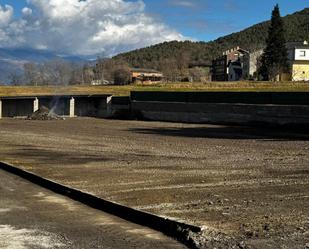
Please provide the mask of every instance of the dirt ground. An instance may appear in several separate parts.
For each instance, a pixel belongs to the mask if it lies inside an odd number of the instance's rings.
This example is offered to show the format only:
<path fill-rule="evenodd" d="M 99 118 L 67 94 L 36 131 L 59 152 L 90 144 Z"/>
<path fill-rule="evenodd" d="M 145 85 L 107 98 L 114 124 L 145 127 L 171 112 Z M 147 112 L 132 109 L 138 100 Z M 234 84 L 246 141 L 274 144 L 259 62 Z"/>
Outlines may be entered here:
<path fill-rule="evenodd" d="M 0 249 L 7 249 L 81 249 L 85 248 L 98 249 L 147 249 L 151 248 L 156 249 L 186 249 L 186 247 L 174 240 L 165 236 L 158 232 L 126 221 L 100 211 L 99 211 L 35 185 L 21 178 L 0 170 Z"/>
<path fill-rule="evenodd" d="M 116 202 L 149 212 L 203 226 L 205 237 L 213 236 L 215 241 L 218 234 L 237 239 L 240 249 L 246 245 L 253 248 L 305 248 L 309 248 L 309 135 L 304 131 L 287 131 L 283 130 L 171 123 L 106 120 L 84 118 L 52 121 L 36 121 L 9 119 L 0 119 L 0 160 L 15 164 L 45 177 L 89 192 Z"/>

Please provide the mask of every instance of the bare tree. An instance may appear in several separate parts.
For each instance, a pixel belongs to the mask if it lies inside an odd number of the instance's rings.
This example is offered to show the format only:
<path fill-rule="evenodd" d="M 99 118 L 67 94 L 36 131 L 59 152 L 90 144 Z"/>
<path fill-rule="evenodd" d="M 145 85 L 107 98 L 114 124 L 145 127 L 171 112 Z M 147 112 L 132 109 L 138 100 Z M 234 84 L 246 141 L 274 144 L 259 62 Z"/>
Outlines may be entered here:
<path fill-rule="evenodd" d="M 25 63 L 24 66 L 24 73 L 25 83 L 29 85 L 37 86 L 39 83 L 40 74 L 39 70 L 39 66 L 37 64 L 33 63 Z"/>
<path fill-rule="evenodd" d="M 131 83 L 132 81 L 131 72 L 129 67 L 127 66 L 121 66 L 123 67 L 118 67 L 118 68 L 114 70 L 113 74 L 114 78 L 114 84 L 119 85 L 126 85 Z"/>
<path fill-rule="evenodd" d="M 19 86 L 24 84 L 24 82 L 23 75 L 20 73 L 16 72 L 12 72 L 8 77 L 10 81 L 10 84 L 15 86 Z"/>
<path fill-rule="evenodd" d="M 71 64 L 63 60 L 59 59 L 54 59 L 44 63 L 42 66 L 42 70 L 44 81 L 49 85 L 68 85 L 72 76 L 73 72 L 73 68 Z"/>
<path fill-rule="evenodd" d="M 179 72 L 177 64 L 177 61 L 174 59 L 165 59 L 161 61 L 159 70 L 164 74 L 166 80 L 169 81 L 177 81 L 178 75 L 179 77 Z"/>

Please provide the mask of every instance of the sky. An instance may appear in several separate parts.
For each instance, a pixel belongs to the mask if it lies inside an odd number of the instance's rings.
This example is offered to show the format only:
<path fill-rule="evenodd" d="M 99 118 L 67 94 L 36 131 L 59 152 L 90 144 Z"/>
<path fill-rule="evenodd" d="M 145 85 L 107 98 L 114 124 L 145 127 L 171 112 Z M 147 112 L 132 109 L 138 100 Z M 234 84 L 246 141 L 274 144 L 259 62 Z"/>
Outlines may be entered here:
<path fill-rule="evenodd" d="M 252 25 L 269 19 L 274 5 L 279 4 L 282 16 L 299 11 L 309 6 L 309 0 L 193 0 L 0 0 L 0 48 L 28 48 L 52 51 L 59 54 L 72 55 L 97 55 L 110 56 L 122 52 L 151 45 L 165 41 L 178 40 L 209 41 L 228 34 L 242 30 Z"/>

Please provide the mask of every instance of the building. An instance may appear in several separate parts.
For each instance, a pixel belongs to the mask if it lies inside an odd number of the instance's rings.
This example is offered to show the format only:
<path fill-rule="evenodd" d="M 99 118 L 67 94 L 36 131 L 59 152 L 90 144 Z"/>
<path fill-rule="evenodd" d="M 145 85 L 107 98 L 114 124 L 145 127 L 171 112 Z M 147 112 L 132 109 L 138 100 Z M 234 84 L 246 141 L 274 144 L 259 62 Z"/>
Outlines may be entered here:
<path fill-rule="evenodd" d="M 224 52 L 222 56 L 217 59 L 213 61 L 212 72 L 212 81 L 236 81 L 253 78 L 257 70 L 258 66 L 258 61 L 264 50 L 258 50 L 251 53 L 248 51 L 240 48 L 239 46 L 235 48 Z"/>
<path fill-rule="evenodd" d="M 163 73 L 160 72 L 152 69 L 146 69 L 136 68 L 132 68 L 131 71 L 132 82 L 161 82 L 163 79 L 164 78 Z"/>
<path fill-rule="evenodd" d="M 110 82 L 106 80 L 92 80 L 91 83 L 92 86 L 98 86 L 107 85 L 111 85 L 111 82 Z"/>
<path fill-rule="evenodd" d="M 287 43 L 288 55 L 289 62 L 290 68 L 290 77 L 292 81 L 309 81 L 309 46 L 307 41 L 303 42 L 299 42 Z"/>
<path fill-rule="evenodd" d="M 245 57 L 243 67 L 243 78 L 246 79 L 257 79 L 257 72 L 259 68 L 259 62 L 262 55 L 264 51 L 263 49 L 259 49 L 259 50 L 254 51 L 246 54 Z"/>
<path fill-rule="evenodd" d="M 236 81 L 240 80 L 244 78 L 244 74 L 243 70 L 246 57 L 246 55 L 250 53 L 249 52 L 239 47 L 237 47 L 230 50 L 224 52 L 222 56 L 218 58 L 213 61 L 212 74 L 212 80 L 215 81 Z"/>
<path fill-rule="evenodd" d="M 242 79 L 243 79 L 243 64 L 241 60 L 239 59 L 238 59 L 234 61 L 230 61 L 228 62 L 227 73 L 228 81 L 238 81 Z"/>
<path fill-rule="evenodd" d="M 214 60 L 213 59 L 212 66 L 212 81 L 228 81 L 228 71 L 227 66 L 228 62 L 227 59 L 227 55 L 224 55 L 220 57 Z"/>

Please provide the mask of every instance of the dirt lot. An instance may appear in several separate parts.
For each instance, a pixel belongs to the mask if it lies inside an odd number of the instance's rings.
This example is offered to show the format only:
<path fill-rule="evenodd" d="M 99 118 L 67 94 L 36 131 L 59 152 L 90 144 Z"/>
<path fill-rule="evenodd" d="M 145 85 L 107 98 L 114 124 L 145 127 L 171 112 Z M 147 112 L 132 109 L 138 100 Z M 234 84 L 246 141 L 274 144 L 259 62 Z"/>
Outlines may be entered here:
<path fill-rule="evenodd" d="M 204 236 L 213 236 L 216 241 L 216 235 L 222 233 L 237 240 L 240 248 L 244 243 L 255 248 L 306 248 L 309 244 L 309 135 L 303 132 L 218 126 L 151 122 L 100 120 L 101 119 L 70 119 L 63 121 L 33 121 L 6 119 L 0 120 L 0 160 L 9 162 L 46 177 L 120 203 L 142 210 L 204 226 Z"/>

